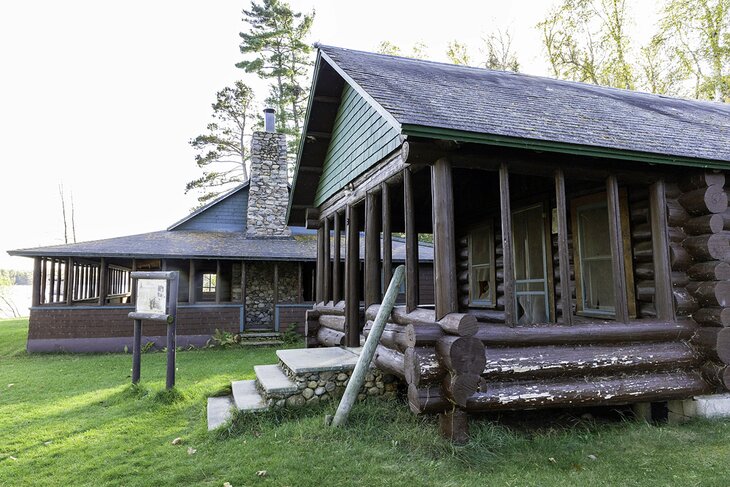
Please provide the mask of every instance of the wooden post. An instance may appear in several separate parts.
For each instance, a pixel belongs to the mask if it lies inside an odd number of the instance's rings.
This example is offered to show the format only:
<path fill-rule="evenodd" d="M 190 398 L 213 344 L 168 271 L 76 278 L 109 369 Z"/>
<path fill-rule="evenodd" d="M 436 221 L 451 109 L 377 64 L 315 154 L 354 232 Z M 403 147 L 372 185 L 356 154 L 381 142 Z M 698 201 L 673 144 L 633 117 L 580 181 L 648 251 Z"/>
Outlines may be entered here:
<path fill-rule="evenodd" d="M 189 265 L 188 288 L 189 297 L 188 298 L 188 302 L 193 305 L 196 301 L 196 292 L 197 288 L 196 283 L 196 264 L 194 259 L 190 259 Z"/>
<path fill-rule="evenodd" d="M 133 357 L 132 380 L 132 384 L 137 384 L 140 379 L 141 353 L 141 343 L 142 319 L 134 319 L 133 340 Z"/>
<path fill-rule="evenodd" d="M 316 273 L 316 294 L 315 301 L 318 303 L 324 301 L 324 246 L 324 227 L 321 223 L 317 231 L 317 250 Z"/>
<path fill-rule="evenodd" d="M 46 292 L 47 270 L 47 263 L 46 258 L 41 257 L 41 262 L 40 288 L 39 304 L 43 304 L 47 302 L 46 299 Z"/>
<path fill-rule="evenodd" d="M 431 187 L 434 252 L 434 289 L 436 320 L 440 320 L 449 313 L 454 313 L 458 311 L 457 281 L 456 274 L 456 250 L 454 220 L 453 184 L 451 164 L 445 157 L 436 161 L 432 167 Z"/>
<path fill-rule="evenodd" d="M 664 180 L 660 180 L 650 186 L 649 196 L 650 200 L 650 221 L 651 227 L 655 291 L 654 302 L 658 320 L 674 321 L 673 293 L 672 288 L 672 277 L 670 263 L 670 258 L 665 186 Z"/>
<path fill-rule="evenodd" d="M 56 288 L 55 293 L 55 302 L 61 302 L 62 289 L 63 271 L 63 262 L 60 258 L 57 262 Z"/>
<path fill-rule="evenodd" d="M 418 236 L 416 232 L 415 215 L 415 200 L 412 176 L 411 172 L 407 167 L 403 171 L 404 197 L 404 213 L 406 240 L 406 306 L 408 313 L 414 310 L 418 307 L 419 301 L 419 275 Z"/>
<path fill-rule="evenodd" d="M 332 280 L 331 282 L 332 275 L 331 271 L 332 267 L 331 258 L 330 233 L 330 222 L 329 218 L 324 218 L 324 251 L 323 284 L 323 301 L 328 302 L 331 298 Z"/>
<path fill-rule="evenodd" d="M 622 229 L 618 180 L 615 175 L 610 175 L 607 179 L 606 186 L 607 190 L 609 229 L 612 259 L 614 297 L 615 305 L 616 321 L 626 323 L 629 318 L 629 313 L 627 291 L 627 284 L 624 259 L 624 246 Z"/>
<path fill-rule="evenodd" d="M 79 299 L 79 293 L 81 277 L 81 271 L 80 266 L 75 264 L 73 267 L 73 283 L 72 300 Z"/>
<path fill-rule="evenodd" d="M 359 309 L 360 305 L 359 294 L 359 221 L 357 209 L 355 207 L 348 205 L 346 214 L 347 248 L 346 256 L 345 307 L 345 346 L 355 347 L 359 346 L 359 337 L 360 333 L 359 326 Z"/>
<path fill-rule="evenodd" d="M 342 298 L 341 260 L 341 217 L 339 213 L 335 211 L 334 216 L 333 256 L 332 288 L 333 303 L 338 303 Z"/>
<path fill-rule="evenodd" d="M 468 415 L 463 409 L 455 409 L 453 410 L 439 414 L 439 429 L 442 437 L 458 445 L 462 445 L 469 442 Z"/>
<path fill-rule="evenodd" d="M 365 258 L 364 281 L 365 307 L 379 303 L 381 298 L 380 291 L 380 281 L 381 277 L 380 270 L 380 236 L 378 202 L 377 194 L 373 192 L 368 192 L 366 196 L 365 205 Z"/>
<path fill-rule="evenodd" d="M 71 306 L 73 302 L 73 269 L 74 267 L 73 262 L 73 258 L 69 257 L 67 260 L 65 272 L 65 280 L 64 295 L 67 305 Z"/>
<path fill-rule="evenodd" d="M 99 296 L 98 303 L 101 307 L 106 304 L 107 288 L 107 267 L 106 258 L 102 257 L 100 261 L 100 266 L 98 276 L 98 282 Z"/>
<path fill-rule="evenodd" d="M 382 257 L 383 283 L 389 283 L 392 277 L 393 270 L 392 267 L 392 236 L 391 213 L 391 209 L 389 189 L 389 185 L 385 182 L 381 184 L 382 230 Z"/>
<path fill-rule="evenodd" d="M 220 304 L 221 300 L 222 291 L 221 274 L 221 263 L 218 258 L 216 261 L 216 277 L 215 296 L 215 300 L 216 304 Z"/>
<path fill-rule="evenodd" d="M 273 286 L 274 290 L 273 299 L 273 304 L 275 324 L 275 331 L 279 332 L 278 325 L 278 320 L 276 320 L 277 314 L 276 308 L 278 304 L 279 298 L 279 271 L 278 262 L 274 262 L 274 267 Z"/>
<path fill-rule="evenodd" d="M 167 364 L 166 389 L 172 389 L 175 385 L 176 361 L 176 336 L 177 314 L 177 301 L 179 281 L 179 276 L 176 271 L 175 279 L 168 280 L 169 292 L 167 306 L 167 313 L 173 318 L 171 323 L 167 324 Z"/>
<path fill-rule="evenodd" d="M 509 184 L 509 175 L 508 168 L 506 163 L 501 163 L 499 170 L 500 204 L 501 214 L 501 223 L 503 254 L 504 294 L 505 323 L 511 326 L 516 325 L 515 283 L 514 274 L 512 221 Z"/>
<path fill-rule="evenodd" d="M 46 302 L 53 303 L 55 300 L 55 259 L 51 258 L 50 260 L 49 281 L 48 301 Z"/>
<path fill-rule="evenodd" d="M 303 279 L 302 262 L 298 262 L 298 299 L 297 303 L 302 303 L 303 301 Z"/>
<path fill-rule="evenodd" d="M 167 260 L 165 259 L 160 259 L 160 263 L 161 271 L 167 271 Z"/>
<path fill-rule="evenodd" d="M 242 313 L 240 326 L 240 330 L 241 334 L 244 331 L 246 323 L 246 310 L 247 288 L 247 265 L 246 261 L 241 261 L 241 293 Z"/>
<path fill-rule="evenodd" d="M 568 325 L 572 325 L 572 299 L 570 287 L 570 268 L 567 227 L 567 210 L 565 188 L 565 177 L 562 169 L 559 168 L 555 170 L 555 182 L 558 236 L 558 253 L 562 307 L 562 316 L 563 324 Z"/>
<path fill-rule="evenodd" d="M 136 294 L 137 292 L 135 282 L 131 277 L 131 272 L 137 272 L 137 260 L 132 258 L 131 271 L 129 275 L 130 296 L 130 300 L 132 304 L 136 305 Z"/>
<path fill-rule="evenodd" d="M 32 307 L 39 306 L 41 302 L 40 298 L 41 296 L 41 274 L 42 276 L 41 267 L 43 261 L 41 257 L 34 257 L 34 263 L 32 279 L 33 288 L 32 293 Z"/>

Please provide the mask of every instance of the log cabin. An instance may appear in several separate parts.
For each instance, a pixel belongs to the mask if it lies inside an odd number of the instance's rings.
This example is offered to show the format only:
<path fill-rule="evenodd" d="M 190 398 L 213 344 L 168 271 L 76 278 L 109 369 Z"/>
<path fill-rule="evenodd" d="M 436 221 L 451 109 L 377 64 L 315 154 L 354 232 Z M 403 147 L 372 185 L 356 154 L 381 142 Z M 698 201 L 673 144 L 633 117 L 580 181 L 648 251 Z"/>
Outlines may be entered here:
<path fill-rule="evenodd" d="M 31 352 L 116 352 L 132 348 L 133 322 L 127 315 L 134 308 L 135 292 L 130 274 L 136 270 L 163 270 L 179 272 L 177 344 L 182 347 L 205 345 L 216 330 L 241 335 L 247 340 L 257 342 L 273 339 L 291 327 L 303 334 L 305 327 L 305 312 L 313 305 L 318 268 L 316 232 L 300 226 L 288 226 L 285 221 L 290 188 L 288 182 L 286 138 L 283 134 L 275 133 L 273 117 L 267 117 L 267 130 L 254 133 L 251 144 L 251 179 L 225 193 L 162 231 L 101 240 L 10 251 L 10 255 L 34 258 L 32 305 L 30 311 L 27 350 Z M 420 265 L 426 282 L 421 298 L 432 303 L 432 245 L 422 242 Z M 143 327 L 143 341 L 164 348 L 166 341 L 165 324 L 146 322 Z M 405 241 L 400 239 L 394 248 L 396 260 L 405 261 Z"/>
<path fill-rule="evenodd" d="M 439 413 L 442 433 L 453 439 L 465 438 L 468 413 L 546 408 L 666 402 L 727 390 L 730 384 L 730 215 L 728 204 L 730 157 L 730 105 L 683 99 L 520 74 L 403 58 L 320 45 L 288 211 L 288 223 L 318 230 L 316 304 L 307 314 L 308 327 L 324 337 L 309 344 L 357 346 L 370 329 L 392 270 L 392 234 L 406 234 L 406 301 L 394 309 L 378 346 L 375 364 L 407 384 L 409 407 L 416 413 Z M 423 233 L 434 236 L 433 306 L 419 299 L 418 239 Z M 357 249 L 364 237 L 364 269 L 348 258 L 343 269 L 330 263 L 341 250 L 328 245 L 344 233 L 347 248 Z M 358 282 L 364 282 L 364 302 L 357 293 Z"/>

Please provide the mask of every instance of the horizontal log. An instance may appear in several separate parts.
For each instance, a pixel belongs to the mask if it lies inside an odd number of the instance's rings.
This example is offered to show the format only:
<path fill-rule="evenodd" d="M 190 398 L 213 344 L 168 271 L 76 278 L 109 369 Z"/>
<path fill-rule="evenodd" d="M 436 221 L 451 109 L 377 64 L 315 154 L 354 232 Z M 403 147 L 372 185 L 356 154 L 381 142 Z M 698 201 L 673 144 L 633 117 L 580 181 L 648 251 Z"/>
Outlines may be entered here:
<path fill-rule="evenodd" d="M 687 273 L 688 277 L 694 280 L 702 281 L 719 280 L 730 280 L 730 263 L 719 261 L 709 261 L 695 264 L 688 268 Z"/>
<path fill-rule="evenodd" d="M 696 261 L 721 260 L 730 261 L 730 232 L 722 232 L 720 233 L 696 236 L 690 236 L 682 242 L 682 246 L 692 257 Z"/>
<path fill-rule="evenodd" d="M 512 327 L 504 325 L 480 325 L 479 330 L 475 336 L 487 346 L 565 345 L 652 341 L 669 341 L 687 339 L 691 338 L 697 328 L 695 323 L 689 320 L 681 320 L 674 323 L 647 320 L 634 322 L 626 324 L 613 322 L 566 325 L 545 324 L 541 325 L 520 325 Z"/>
<path fill-rule="evenodd" d="M 651 240 L 652 235 L 651 230 L 651 225 L 648 223 L 639 223 L 632 228 L 631 232 L 631 236 L 633 240 L 638 241 L 642 241 Z"/>
<path fill-rule="evenodd" d="M 684 342 L 653 343 L 591 346 L 554 346 L 507 348 L 486 347 L 486 363 L 482 376 L 489 382 L 513 379 L 521 380 L 561 376 L 610 375 L 664 370 L 688 367 L 700 363 L 701 355 Z"/>
<path fill-rule="evenodd" d="M 695 297 L 685 288 L 673 288 L 672 291 L 674 306 L 677 315 L 682 316 L 689 316 L 698 309 L 701 308 Z"/>
<path fill-rule="evenodd" d="M 681 194 L 678 199 L 679 203 L 692 215 L 700 215 L 708 213 L 720 213 L 725 211 L 728 207 L 728 197 L 722 185 L 711 185 L 703 188 L 698 188 Z"/>
<path fill-rule="evenodd" d="M 674 242 L 669 242 L 670 258 L 670 266 L 673 271 L 686 271 L 693 263 L 692 258 L 687 250 L 680 243 Z"/>
<path fill-rule="evenodd" d="M 687 289 L 702 307 L 713 306 L 726 307 L 730 306 L 730 281 L 693 281 L 687 285 Z"/>
<path fill-rule="evenodd" d="M 680 243 L 688 236 L 683 229 L 679 227 L 668 227 L 668 231 L 669 241 L 674 242 Z"/>
<path fill-rule="evenodd" d="M 472 315 L 476 318 L 478 322 L 485 323 L 505 323 L 505 314 L 503 310 L 471 308 L 467 310 L 467 313 Z"/>
<path fill-rule="evenodd" d="M 345 304 L 343 300 L 337 303 L 330 302 L 324 303 L 316 303 L 313 308 L 321 314 L 319 315 L 331 315 L 344 316 L 345 312 Z"/>
<path fill-rule="evenodd" d="M 405 379 L 404 354 L 394 350 L 385 347 L 379 344 L 376 349 L 374 358 L 374 362 L 377 368 L 396 376 L 401 379 Z"/>
<path fill-rule="evenodd" d="M 654 268 L 653 263 L 649 262 L 644 262 L 642 263 L 637 263 L 634 267 L 634 275 L 636 279 L 641 280 L 654 280 Z"/>
<path fill-rule="evenodd" d="M 638 308 L 640 318 L 656 318 L 657 314 L 656 309 L 653 303 L 640 302 L 642 303 L 638 303 Z"/>
<path fill-rule="evenodd" d="M 719 365 L 712 363 L 707 363 L 702 368 L 702 372 L 705 379 L 711 384 L 726 390 L 730 390 L 730 366 L 723 365 Z"/>
<path fill-rule="evenodd" d="M 709 326 L 726 327 L 730 326 L 730 308 L 709 307 L 699 309 L 692 314 L 693 320 L 702 326 Z"/>
<path fill-rule="evenodd" d="M 730 328 L 726 327 L 699 327 L 689 342 L 698 349 L 702 353 L 711 359 L 717 359 L 726 364 L 730 365 Z"/>
<path fill-rule="evenodd" d="M 317 332 L 317 338 L 320 344 L 329 347 L 342 346 L 344 343 L 345 333 L 337 331 L 324 327 L 320 327 Z"/>
<path fill-rule="evenodd" d="M 711 392 L 712 388 L 699 372 L 678 371 L 674 372 L 650 373 L 630 376 L 565 379 L 550 381 L 534 381 L 494 383 L 483 392 L 476 393 L 467 399 L 465 407 L 467 411 L 491 411 L 533 409 L 557 407 L 574 407 L 596 405 L 617 405 L 641 402 L 655 402 L 686 398 Z"/>
<path fill-rule="evenodd" d="M 636 299 L 645 302 L 653 302 L 655 294 L 655 282 L 652 278 L 651 280 L 641 280 L 636 282 Z M 672 272 L 671 275 L 672 286 L 677 287 L 686 287 L 690 282 L 689 278 L 685 272 Z"/>
<path fill-rule="evenodd" d="M 685 175 L 678 181 L 677 186 L 680 191 L 687 192 L 695 189 L 718 185 L 723 187 L 725 183 L 725 174 L 720 172 L 716 173 L 712 172 L 700 172 L 686 175 Z"/>
<path fill-rule="evenodd" d="M 469 274 L 468 270 L 462 270 L 464 271 L 457 272 L 457 281 L 459 284 L 468 283 L 469 281 Z"/>
<path fill-rule="evenodd" d="M 336 331 L 345 332 L 345 317 L 336 315 L 320 315 L 319 320 L 318 320 L 321 327 L 326 327 Z"/>
<path fill-rule="evenodd" d="M 470 336 L 477 332 L 477 321 L 475 317 L 468 314 L 458 313 L 449 313 L 445 317 L 438 321 L 435 320 L 435 311 L 423 308 L 419 308 L 407 313 L 405 306 L 395 306 L 391 314 L 391 322 L 402 325 L 421 323 L 438 323 L 446 333 L 461 336 Z M 380 307 L 379 303 L 369 306 L 365 313 L 366 319 L 374 321 Z"/>
<path fill-rule="evenodd" d="M 469 397 L 476 393 L 479 387 L 481 378 L 479 374 L 446 374 L 442 381 L 442 388 L 447 399 L 457 405 L 464 407 Z"/>
<path fill-rule="evenodd" d="M 653 249 L 651 241 L 645 241 L 637 243 L 633 246 L 633 254 L 634 260 L 638 263 L 649 263 L 653 262 Z"/>
<path fill-rule="evenodd" d="M 404 326 L 391 323 L 386 323 L 380 339 L 380 344 L 386 347 L 403 353 L 410 346 L 410 340 L 414 333 L 408 328 L 413 328 L 413 325 L 408 325 Z M 374 323 L 373 321 L 367 321 L 363 330 L 363 336 L 368 337 Z"/>
<path fill-rule="evenodd" d="M 452 408 L 452 404 L 446 398 L 441 390 L 441 386 L 427 387 L 420 388 L 412 384 L 408 388 L 407 396 L 410 409 L 417 414 L 425 414 L 423 413 L 433 414 L 442 412 Z"/>
<path fill-rule="evenodd" d="M 416 323 L 412 325 L 405 325 L 405 331 L 406 335 L 405 344 L 409 347 L 434 347 L 437 341 L 446 335 L 442 328 L 438 324 L 432 323 Z"/>
<path fill-rule="evenodd" d="M 459 374 L 481 374 L 485 363 L 484 346 L 479 339 L 472 337 L 459 337 L 447 335 L 437 341 L 435 348 L 439 361 L 445 369 L 451 372 Z"/>
<path fill-rule="evenodd" d="M 472 336 L 478 331 L 478 324 L 477 319 L 473 315 L 461 313 L 449 313 L 437 322 L 445 332 L 452 335 L 461 336 Z"/>
<path fill-rule="evenodd" d="M 690 216 L 686 209 L 675 199 L 667 199 L 667 210 L 668 222 L 669 226 L 675 226 L 679 227 L 683 226 L 686 221 L 690 218 Z"/>
<path fill-rule="evenodd" d="M 683 228 L 688 235 L 698 235 L 718 233 L 724 229 L 724 218 L 722 214 L 718 214 L 711 214 L 698 216 L 688 219 Z"/>
<path fill-rule="evenodd" d="M 649 222 L 649 211 L 648 207 L 634 207 L 632 206 L 629 210 L 630 219 L 631 223 L 636 224 L 643 224 Z"/>
<path fill-rule="evenodd" d="M 418 387 L 422 387 L 426 385 L 437 384 L 441 382 L 446 372 L 438 360 L 435 347 L 409 347 L 404 354 L 404 361 L 405 379 L 408 384 L 412 384 Z"/>

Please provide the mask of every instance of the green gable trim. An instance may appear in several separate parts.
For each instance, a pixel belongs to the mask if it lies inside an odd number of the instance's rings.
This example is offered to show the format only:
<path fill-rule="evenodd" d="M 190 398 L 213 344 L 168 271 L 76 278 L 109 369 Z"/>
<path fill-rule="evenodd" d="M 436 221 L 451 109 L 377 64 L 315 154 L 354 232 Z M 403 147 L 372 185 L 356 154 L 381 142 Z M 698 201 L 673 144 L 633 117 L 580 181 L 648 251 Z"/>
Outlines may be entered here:
<path fill-rule="evenodd" d="M 400 133 L 371 103 L 349 84 L 344 84 L 340 105 L 335 120 L 314 203 L 317 207 L 355 178 L 360 175 L 400 145 Z"/>
<path fill-rule="evenodd" d="M 409 124 L 402 124 L 403 135 L 442 139 L 526 149 L 549 151 L 568 154 L 637 161 L 653 164 L 660 164 L 697 167 L 711 169 L 730 169 L 730 161 L 709 160 L 657 154 L 626 150 L 540 140 L 487 134 Z"/>

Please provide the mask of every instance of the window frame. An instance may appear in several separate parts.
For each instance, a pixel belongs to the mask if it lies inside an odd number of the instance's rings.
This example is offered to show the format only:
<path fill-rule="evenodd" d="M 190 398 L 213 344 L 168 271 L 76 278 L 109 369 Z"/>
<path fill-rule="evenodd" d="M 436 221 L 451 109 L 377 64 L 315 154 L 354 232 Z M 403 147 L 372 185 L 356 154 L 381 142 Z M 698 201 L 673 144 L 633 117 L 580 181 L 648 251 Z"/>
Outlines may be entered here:
<path fill-rule="evenodd" d="M 201 278 L 201 293 L 204 295 L 208 294 L 208 295 L 216 293 L 217 285 L 218 285 L 217 280 L 217 273 L 203 272 Z M 213 283 L 206 286 L 206 276 L 210 276 L 210 281 Z"/>
<path fill-rule="evenodd" d="M 593 309 L 586 309 L 584 300 L 585 292 L 583 285 L 583 269 L 581 251 L 581 244 L 578 214 L 581 209 L 595 208 L 605 204 L 607 217 L 606 223 L 608 226 L 608 201 L 606 191 L 601 191 L 571 199 L 571 238 L 573 245 L 573 263 L 575 279 L 576 303 L 576 315 L 594 318 L 607 319 L 615 319 L 615 304 L 612 312 Z M 637 318 L 633 270 L 633 256 L 630 227 L 627 192 L 625 188 L 619 188 L 619 204 L 621 231 L 623 240 L 624 252 L 623 256 L 625 273 L 626 289 L 630 318 Z M 613 292 L 612 280 L 608 281 Z M 613 258 L 611 258 L 611 265 L 613 273 Z M 614 295 L 614 304 L 617 299 Z"/>
<path fill-rule="evenodd" d="M 475 227 L 470 230 L 468 236 L 468 299 L 469 307 L 493 309 L 497 307 L 496 292 L 496 265 L 494 227 L 494 223 L 488 222 Z M 473 270 L 475 266 L 480 267 L 489 266 L 488 274 L 489 280 L 489 299 L 474 299 L 472 282 L 473 274 Z M 489 262 L 485 264 L 473 264 L 473 243 L 474 235 L 481 232 L 486 232 L 486 236 L 488 244 L 487 254 Z"/>

